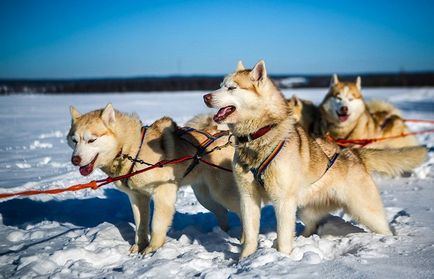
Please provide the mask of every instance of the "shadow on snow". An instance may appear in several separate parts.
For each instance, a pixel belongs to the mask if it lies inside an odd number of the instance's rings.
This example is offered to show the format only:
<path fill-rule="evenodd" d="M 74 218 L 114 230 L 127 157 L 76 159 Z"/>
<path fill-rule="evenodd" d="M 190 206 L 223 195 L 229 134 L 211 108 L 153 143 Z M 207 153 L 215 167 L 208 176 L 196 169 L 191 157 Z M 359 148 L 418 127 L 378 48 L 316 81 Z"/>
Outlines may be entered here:
<path fill-rule="evenodd" d="M 24 230 L 28 225 L 34 225 L 43 221 L 54 221 L 60 223 L 69 223 L 80 228 L 95 227 L 104 222 L 110 223 L 116 226 L 125 240 L 132 244 L 134 240 L 134 228 L 128 223 L 134 223 L 129 201 L 127 195 L 114 189 L 105 189 L 105 198 L 73 199 L 60 201 L 54 200 L 45 202 L 28 199 L 14 199 L 0 203 L 0 211 L 4 225 L 17 227 Z M 213 230 L 217 225 L 217 221 L 212 213 L 208 212 L 191 214 L 176 212 L 173 223 L 168 235 L 173 238 L 178 239 L 181 235 L 185 235 L 191 239 L 195 239 L 209 251 L 225 251 L 228 235 L 220 231 Z M 261 212 L 261 233 L 275 232 L 276 228 L 276 220 L 274 210 L 271 205 L 266 205 Z M 239 238 L 241 232 L 240 221 L 235 214 L 229 212 L 230 236 Z M 298 221 L 295 228 L 298 236 L 303 230 L 303 225 Z M 346 233 L 359 232 L 360 228 L 352 226 Z M 234 256 L 227 254 L 228 258 Z"/>

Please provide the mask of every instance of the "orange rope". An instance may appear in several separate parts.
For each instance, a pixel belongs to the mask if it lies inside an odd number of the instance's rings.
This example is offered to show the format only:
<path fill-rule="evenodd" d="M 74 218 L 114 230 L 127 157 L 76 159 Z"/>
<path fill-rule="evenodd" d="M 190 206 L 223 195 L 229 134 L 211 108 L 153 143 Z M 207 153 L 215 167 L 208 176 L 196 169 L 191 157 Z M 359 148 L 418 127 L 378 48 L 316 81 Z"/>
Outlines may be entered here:
<path fill-rule="evenodd" d="M 31 190 L 19 192 L 11 193 L 0 193 L 0 198 L 5 198 L 17 196 L 28 196 L 42 194 L 56 194 L 69 191 L 76 191 L 87 188 L 96 189 L 98 188 L 97 181 L 93 180 L 91 182 L 83 184 L 78 184 L 65 188 L 54 189 L 44 190 Z"/>

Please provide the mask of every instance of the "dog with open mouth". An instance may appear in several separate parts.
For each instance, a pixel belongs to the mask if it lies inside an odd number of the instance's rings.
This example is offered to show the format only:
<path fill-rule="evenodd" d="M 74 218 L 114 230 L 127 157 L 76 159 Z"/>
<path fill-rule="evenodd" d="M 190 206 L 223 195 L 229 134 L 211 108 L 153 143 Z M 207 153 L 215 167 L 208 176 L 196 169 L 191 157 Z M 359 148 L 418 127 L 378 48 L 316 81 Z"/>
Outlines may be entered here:
<path fill-rule="evenodd" d="M 365 103 L 362 93 L 361 76 L 357 77 L 355 82 L 343 82 L 339 81 L 338 77 L 335 73 L 331 79 L 329 90 L 319 107 L 320 113 L 320 118 L 313 125 L 312 131 L 314 136 L 322 137 L 328 134 L 334 138 L 339 139 L 360 139 L 396 136 L 409 132 L 408 128 L 403 120 L 401 112 L 391 104 L 380 100 L 373 100 Z M 408 136 L 399 138 L 387 140 L 374 143 L 367 146 L 373 148 L 395 148 L 409 146 L 416 146 L 418 142 L 415 136 Z"/>
<path fill-rule="evenodd" d="M 314 233 L 321 219 L 330 212 L 342 208 L 359 222 L 365 225 L 373 232 L 386 235 L 392 234 L 387 221 L 379 192 L 375 183 L 370 175 L 371 170 L 391 174 L 395 174 L 413 168 L 425 160 L 425 147 L 412 147 L 396 149 L 339 149 L 331 156 L 301 127 L 291 115 L 290 107 L 282 94 L 268 76 L 264 61 L 260 61 L 251 69 L 246 69 L 240 62 L 235 72 L 225 77 L 219 89 L 202 97 L 206 105 L 217 110 L 213 120 L 228 125 L 235 142 L 235 153 L 233 161 L 233 169 L 240 197 L 241 216 L 245 239 L 240 258 L 244 258 L 257 251 L 261 201 L 270 200 L 274 205 L 277 222 L 277 249 L 281 252 L 287 254 L 291 253 L 295 229 L 296 209 L 300 208 L 300 216 L 305 226 L 303 234 L 306 237 Z M 345 115 L 341 114 L 343 120 L 347 114 L 350 119 L 352 111 L 347 111 Z"/>
<path fill-rule="evenodd" d="M 173 159 L 196 154 L 200 145 L 209 139 L 206 135 L 213 135 L 220 132 L 216 124 L 209 115 L 198 115 L 185 124 L 192 129 L 185 131 L 180 129 L 171 118 L 164 117 L 156 121 L 148 127 L 144 127 L 136 115 L 131 115 L 116 111 L 110 103 L 105 108 L 81 114 L 72 106 L 70 110 L 72 119 L 70 131 L 67 136 L 68 145 L 74 150 L 70 161 L 78 167 L 81 175 L 88 176 L 96 169 L 100 169 L 111 177 L 122 175 L 148 167 L 138 162 L 133 162 L 128 157 L 154 164 L 160 161 Z M 175 165 L 170 165 L 133 176 L 126 180 L 113 182 L 119 189 L 127 194 L 130 200 L 136 227 L 135 244 L 131 247 L 130 252 L 147 254 L 155 251 L 165 243 L 166 235 L 173 220 L 177 190 L 181 186 L 190 185 L 200 204 L 215 214 L 219 225 L 226 232 L 229 228 L 227 214 L 229 210 L 240 216 L 239 196 L 232 173 L 201 163 L 192 168 L 191 161 Z M 227 144 L 229 140 L 229 134 L 225 133 L 212 142 L 203 151 L 215 150 L 211 153 L 199 154 L 202 158 L 215 165 L 230 169 L 234 148 Z M 149 241 L 150 201 L 152 197 L 154 207 Z"/>

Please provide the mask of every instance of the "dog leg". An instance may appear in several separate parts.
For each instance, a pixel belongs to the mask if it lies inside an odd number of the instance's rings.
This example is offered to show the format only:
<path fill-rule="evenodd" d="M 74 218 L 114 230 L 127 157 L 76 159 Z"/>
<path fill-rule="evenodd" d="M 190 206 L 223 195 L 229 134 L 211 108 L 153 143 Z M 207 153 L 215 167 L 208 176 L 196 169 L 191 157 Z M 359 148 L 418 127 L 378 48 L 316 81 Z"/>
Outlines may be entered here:
<path fill-rule="evenodd" d="M 197 199 L 198 199 L 199 203 L 207 209 L 215 214 L 216 218 L 217 218 L 218 224 L 223 231 L 227 232 L 229 229 L 227 212 L 228 212 L 226 208 L 225 208 L 214 200 L 212 198 L 206 185 L 192 185 L 193 190 Z"/>
<path fill-rule="evenodd" d="M 240 258 L 241 259 L 245 258 L 252 254 L 256 251 L 258 243 L 259 228 L 260 220 L 260 211 L 261 203 L 260 194 L 256 187 L 260 187 L 254 183 L 250 187 L 250 191 L 242 192 L 240 193 L 241 213 L 241 217 L 243 229 L 242 239 L 244 246 Z"/>
<path fill-rule="evenodd" d="M 128 194 L 130 201 L 134 218 L 136 228 L 135 237 L 135 244 L 130 247 L 130 253 L 137 253 L 142 251 L 149 243 L 148 237 L 149 227 L 149 211 L 150 197 L 144 194 L 136 192 L 129 192 Z"/>
<path fill-rule="evenodd" d="M 177 184 L 162 184 L 155 189 L 153 196 L 154 206 L 154 210 L 151 228 L 151 238 L 150 243 L 143 252 L 143 254 L 147 254 L 155 251 L 162 246 L 165 242 L 167 233 L 169 228 L 172 223 L 173 216 L 175 212 L 175 207 L 177 188 Z"/>
<path fill-rule="evenodd" d="M 302 234 L 305 238 L 310 236 L 317 230 L 319 222 L 324 217 L 328 214 L 329 210 L 310 207 L 303 207 L 305 208 L 301 209 L 299 214 L 300 218 L 304 224 L 305 226 L 304 230 Z"/>
<path fill-rule="evenodd" d="M 364 179 L 360 184 L 351 186 L 355 188 L 359 188 L 358 193 L 359 191 L 360 195 L 353 195 L 354 199 L 351 200 L 346 204 L 346 208 L 350 214 L 359 222 L 367 226 L 371 230 L 376 233 L 386 235 L 392 235 L 389 225 L 387 221 L 386 216 L 381 198 L 376 186 L 371 177 L 367 178 L 369 179 Z"/>
<path fill-rule="evenodd" d="M 293 198 L 283 197 L 279 197 L 276 199 L 272 199 L 274 200 L 274 204 L 277 222 L 277 248 L 279 252 L 286 254 L 290 254 L 292 250 L 292 243 L 294 240 L 295 233 L 296 209 L 297 207 L 296 202 Z"/>

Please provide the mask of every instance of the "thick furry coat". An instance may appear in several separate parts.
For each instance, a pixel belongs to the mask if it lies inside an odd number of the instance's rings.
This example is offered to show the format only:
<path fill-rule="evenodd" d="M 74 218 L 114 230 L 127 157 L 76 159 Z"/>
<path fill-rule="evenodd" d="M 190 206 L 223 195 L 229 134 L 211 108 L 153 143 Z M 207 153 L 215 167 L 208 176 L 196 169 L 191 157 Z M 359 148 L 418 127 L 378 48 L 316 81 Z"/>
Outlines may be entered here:
<path fill-rule="evenodd" d="M 320 220 L 331 211 L 342 208 L 360 222 L 376 233 L 388 235 L 392 234 L 388 225 L 379 192 L 369 172 L 374 170 L 392 174 L 415 167 L 425 159 L 425 148 L 415 147 L 385 150 L 369 149 L 342 149 L 334 163 L 328 170 L 330 159 L 328 152 L 340 149 L 326 142 L 319 143 L 310 136 L 292 117 L 288 117 L 289 107 L 282 94 L 268 77 L 264 61 L 259 61 L 252 70 L 246 70 L 240 63 L 236 71 L 225 78 L 220 89 L 204 96 L 205 103 L 210 107 L 218 109 L 214 117 L 216 121 L 227 124 L 236 139 L 250 138 L 250 140 L 239 140 L 236 145 L 233 166 L 235 177 L 240 194 L 242 222 L 245 240 L 241 258 L 247 257 L 257 249 L 261 200 L 268 199 L 274 204 L 277 222 L 277 249 L 284 253 L 290 253 L 292 249 L 292 241 L 295 231 L 295 219 L 297 207 L 301 210 L 300 216 L 305 226 L 303 235 L 308 236 L 314 232 Z M 268 165 L 262 174 L 263 187 L 254 176 L 252 169 L 257 169 L 273 152 L 280 143 L 284 144 L 281 150 Z M 251 137 L 265 127 L 269 127 L 268 132 L 259 137 Z M 394 161 L 400 161 L 399 167 Z"/>
<path fill-rule="evenodd" d="M 122 155 L 128 155 L 151 163 L 178 158 L 188 155 L 194 155 L 197 151 L 196 147 L 207 138 L 203 135 L 192 131 L 179 137 L 177 124 L 170 118 L 164 117 L 156 121 L 146 129 L 142 145 L 141 141 L 143 130 L 141 121 L 134 115 L 129 115 L 117 111 L 109 104 L 106 108 L 94 111 L 81 115 L 75 108 L 71 108 L 72 123 L 68 136 L 68 143 L 74 150 L 72 158 L 73 163 L 80 167 L 80 171 L 84 176 L 89 174 L 98 167 L 110 176 L 119 176 L 127 173 L 131 170 L 136 171 L 148 166 L 137 163 L 134 164 Z M 200 162 L 191 173 L 184 177 L 184 172 L 192 161 L 188 161 L 181 164 L 167 166 L 139 174 L 123 181 L 119 181 L 114 184 L 129 196 L 136 226 L 135 244 L 131 248 L 131 252 L 151 253 L 163 245 L 175 211 L 176 194 L 178 187 L 185 185 L 191 185 L 198 200 L 204 207 L 215 213 L 219 224 L 224 230 L 228 230 L 227 209 L 239 214 L 239 197 L 232 173 L 216 169 Z M 232 146 L 227 147 L 204 156 L 203 158 L 217 165 L 230 168 L 234 150 Z M 186 124 L 192 127 L 200 129 L 211 134 L 218 132 L 216 125 L 209 116 L 197 116 Z M 215 141 L 208 149 L 223 145 L 229 140 L 227 135 Z M 152 197 L 154 204 L 154 208 L 149 242 L 150 201 Z"/>
<path fill-rule="evenodd" d="M 329 90 L 319 107 L 320 113 L 320 120 L 314 124 L 313 133 L 317 136 L 329 135 L 336 139 L 366 139 L 396 136 L 409 132 L 408 128 L 399 111 L 392 105 L 383 101 L 375 101 L 365 102 L 361 90 L 361 77 L 357 78 L 356 82 L 340 82 L 335 74 L 332 78 Z M 417 139 L 411 135 L 405 137 L 383 140 L 367 145 L 370 148 L 393 148 L 409 146 L 414 146 L 418 144 Z"/>

